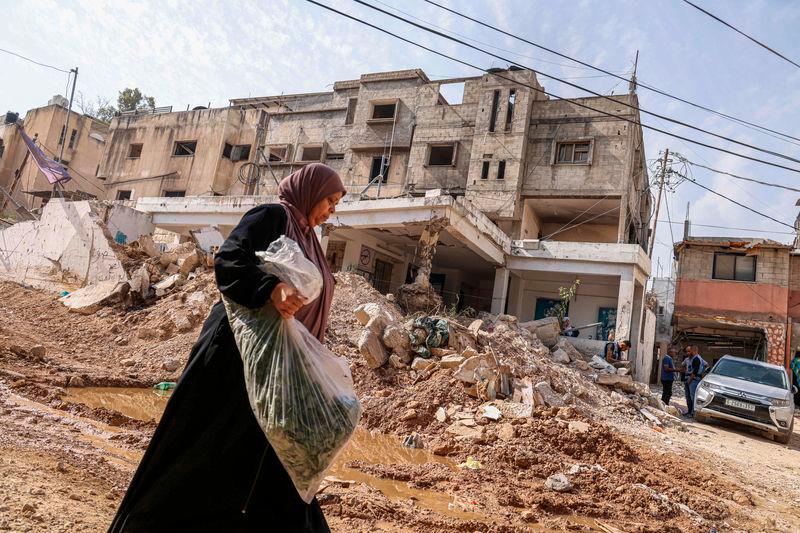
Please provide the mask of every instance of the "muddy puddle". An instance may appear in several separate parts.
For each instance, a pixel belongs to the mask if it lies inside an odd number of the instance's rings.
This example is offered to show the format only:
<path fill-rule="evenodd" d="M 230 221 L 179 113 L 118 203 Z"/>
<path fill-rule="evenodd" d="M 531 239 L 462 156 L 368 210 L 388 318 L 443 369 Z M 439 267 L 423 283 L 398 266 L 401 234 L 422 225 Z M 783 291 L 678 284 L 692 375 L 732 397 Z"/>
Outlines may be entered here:
<path fill-rule="evenodd" d="M 67 388 L 62 400 L 66 402 L 79 403 L 92 408 L 104 408 L 118 412 L 130 418 L 145 421 L 153 420 L 159 421 L 169 398 L 170 391 L 163 391 L 152 389 L 136 388 L 88 387 L 86 388 Z"/>

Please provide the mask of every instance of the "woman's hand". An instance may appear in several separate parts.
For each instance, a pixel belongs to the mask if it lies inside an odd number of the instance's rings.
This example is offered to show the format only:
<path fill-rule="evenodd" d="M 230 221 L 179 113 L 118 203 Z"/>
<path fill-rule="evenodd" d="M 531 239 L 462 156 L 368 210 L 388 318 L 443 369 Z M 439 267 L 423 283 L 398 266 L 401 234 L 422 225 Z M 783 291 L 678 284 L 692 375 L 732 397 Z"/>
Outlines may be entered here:
<path fill-rule="evenodd" d="M 278 311 L 286 319 L 290 319 L 306 303 L 296 289 L 287 283 L 281 282 L 276 285 L 271 294 L 271 300 Z"/>

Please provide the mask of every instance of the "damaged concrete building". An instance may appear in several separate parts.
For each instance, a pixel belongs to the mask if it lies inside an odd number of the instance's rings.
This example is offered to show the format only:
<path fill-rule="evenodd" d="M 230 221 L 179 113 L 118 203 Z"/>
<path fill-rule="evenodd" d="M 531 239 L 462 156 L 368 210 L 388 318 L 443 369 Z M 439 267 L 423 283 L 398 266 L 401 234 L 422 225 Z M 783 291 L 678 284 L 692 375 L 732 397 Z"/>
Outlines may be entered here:
<path fill-rule="evenodd" d="M 448 306 L 512 314 L 524 322 L 545 317 L 559 298 L 559 288 L 581 281 L 568 313 L 584 339 L 605 339 L 611 328 L 635 345 L 654 333 L 644 331 L 644 288 L 651 266 L 645 249 L 651 203 L 635 94 L 568 100 L 548 100 L 533 72 L 511 69 L 474 77 L 431 81 L 421 69 L 364 74 L 358 79 L 335 82 L 329 92 L 234 99 L 227 108 L 122 117 L 113 120 L 100 173 L 106 180 L 109 195 L 152 215 L 155 226 L 184 236 L 207 227 L 221 240 L 249 207 L 274 199 L 277 182 L 303 165 L 321 161 L 338 170 L 350 193 L 320 234 L 333 269 L 357 271 L 385 294 L 416 278 L 420 268 Z"/>
<path fill-rule="evenodd" d="M 789 357 L 798 347 L 800 336 L 795 322 L 800 316 L 800 255 L 791 245 L 765 239 L 718 237 L 687 237 L 675 245 L 674 253 L 678 265 L 673 319 L 674 333 L 673 339 L 682 344 L 697 343 L 709 364 L 726 354 L 761 360 L 780 365 L 788 365 Z"/>
<path fill-rule="evenodd" d="M 63 162 L 73 179 L 63 184 L 63 196 L 69 199 L 105 199 L 106 189 L 102 179 L 98 178 L 99 165 L 104 153 L 109 130 L 108 124 L 74 111 L 70 113 L 68 132 L 64 129 L 68 111 L 68 100 L 56 94 L 45 106 L 28 111 L 20 122 L 28 135 L 36 141 L 46 155 L 57 159 L 63 146 Z M 17 126 L 13 122 L 0 125 L 0 185 L 13 196 L 13 202 L 0 193 L 0 213 L 15 201 L 29 210 L 38 209 L 50 199 L 53 188 L 28 155 L 28 151 Z"/>

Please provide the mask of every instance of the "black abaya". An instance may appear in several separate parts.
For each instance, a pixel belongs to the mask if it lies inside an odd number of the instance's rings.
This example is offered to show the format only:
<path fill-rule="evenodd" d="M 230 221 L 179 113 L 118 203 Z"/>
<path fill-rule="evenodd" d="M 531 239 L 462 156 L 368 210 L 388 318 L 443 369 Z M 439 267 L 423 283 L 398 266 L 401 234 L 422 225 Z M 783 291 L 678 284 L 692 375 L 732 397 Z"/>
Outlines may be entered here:
<path fill-rule="evenodd" d="M 256 421 L 247 398 L 242 363 L 222 303 L 218 302 L 212 309 L 192 350 L 190 358 L 110 528 L 110 532 L 167 531 L 262 531 L 325 532 L 329 530 L 316 498 L 309 506 L 303 502 Z M 266 304 L 277 280 L 258 269 L 255 251 L 264 250 L 285 231 L 287 219 L 284 209 L 278 205 L 263 205 L 248 211 L 215 256 L 215 274 L 220 291 L 241 305 L 256 308 Z"/>

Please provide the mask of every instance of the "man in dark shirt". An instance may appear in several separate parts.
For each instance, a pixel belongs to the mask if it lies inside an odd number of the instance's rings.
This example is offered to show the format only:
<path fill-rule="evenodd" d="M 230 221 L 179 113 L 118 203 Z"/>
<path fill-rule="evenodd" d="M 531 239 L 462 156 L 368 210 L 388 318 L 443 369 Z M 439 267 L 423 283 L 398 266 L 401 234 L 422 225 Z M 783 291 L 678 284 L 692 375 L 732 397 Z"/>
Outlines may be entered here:
<path fill-rule="evenodd" d="M 688 394 L 687 401 L 688 409 L 687 416 L 694 416 L 694 402 L 696 389 L 701 380 L 707 365 L 699 354 L 699 347 L 695 344 L 687 346 L 686 351 L 690 361 L 687 371 L 686 380 L 688 387 Z"/>
<path fill-rule="evenodd" d="M 663 389 L 661 399 L 664 404 L 668 406 L 672 395 L 673 384 L 676 374 L 680 371 L 675 367 L 674 359 L 677 355 L 678 351 L 674 346 L 670 346 L 666 354 L 662 360 L 661 377 L 662 387 Z"/>
<path fill-rule="evenodd" d="M 626 352 L 631 348 L 631 342 L 628 340 L 622 340 L 619 344 L 612 342 L 607 343 L 605 347 L 606 352 L 605 357 L 606 361 L 617 368 L 629 368 L 630 364 L 630 361 L 626 360 Z"/>

